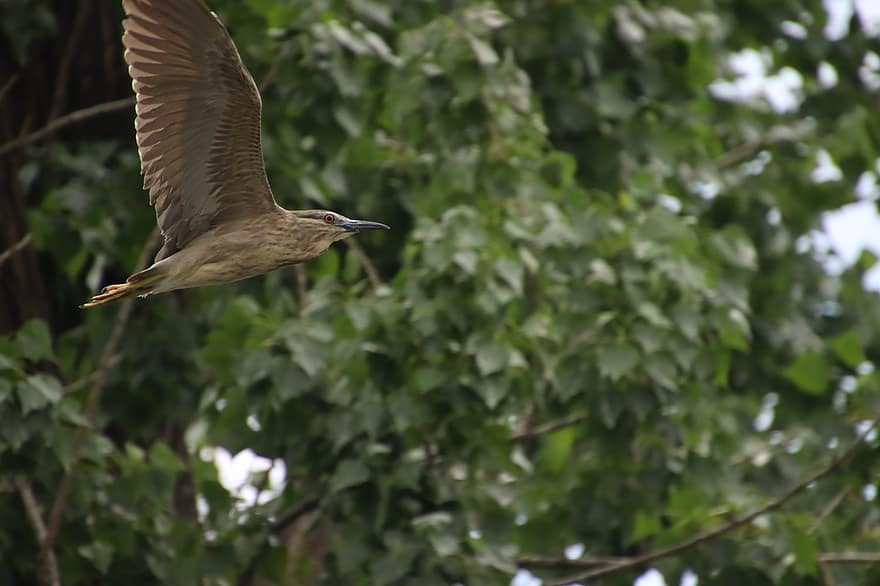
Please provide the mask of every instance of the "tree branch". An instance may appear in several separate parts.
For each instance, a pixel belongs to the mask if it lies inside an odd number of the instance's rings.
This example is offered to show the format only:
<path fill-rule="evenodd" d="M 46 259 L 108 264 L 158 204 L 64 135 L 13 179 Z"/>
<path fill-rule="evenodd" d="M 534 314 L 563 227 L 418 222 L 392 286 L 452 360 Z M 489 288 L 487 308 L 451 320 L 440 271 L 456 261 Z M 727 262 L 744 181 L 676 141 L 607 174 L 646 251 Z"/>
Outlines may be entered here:
<path fill-rule="evenodd" d="M 108 372 L 116 362 L 115 358 L 133 307 L 134 299 L 129 298 L 122 301 L 120 310 L 115 319 L 112 331 L 104 347 L 98 366 L 92 376 L 93 388 L 87 399 L 83 411 L 84 418 L 91 423 L 94 418 L 106 381 Z M 82 448 L 89 430 L 88 426 L 82 426 L 78 430 L 73 443 L 69 466 L 58 490 L 50 512 L 44 550 L 51 550 L 59 531 L 64 510 L 69 499 Z M 138 268 L 145 265 L 150 254 L 158 242 L 159 231 L 155 228 L 144 246 L 137 264 Z"/>
<path fill-rule="evenodd" d="M 378 272 L 369 257 L 359 243 L 352 239 L 348 239 L 344 241 L 357 257 L 364 269 L 374 292 L 382 285 L 382 282 Z"/>
<path fill-rule="evenodd" d="M 305 515 L 317 509 L 322 501 L 319 497 L 314 497 L 306 500 L 293 510 L 276 521 L 272 526 L 265 539 L 236 582 L 236 586 L 248 586 L 252 583 L 258 562 L 271 545 L 270 537 L 279 533 Z"/>
<path fill-rule="evenodd" d="M 873 563 L 880 562 L 880 553 L 874 552 L 835 552 L 833 553 L 823 553 L 818 556 L 819 561 L 827 563 Z"/>
<path fill-rule="evenodd" d="M 100 369 L 96 369 L 95 371 L 73 382 L 68 384 L 63 387 L 63 394 L 69 394 L 74 393 L 94 383 L 101 375 Z M 117 364 L 118 364 L 122 357 L 122 353 L 117 353 L 109 359 L 104 369 L 111 369 Z"/>
<path fill-rule="evenodd" d="M 55 94 L 52 105 L 47 118 L 50 122 L 59 116 L 67 100 L 67 89 L 74 58 L 78 53 L 78 45 L 88 22 L 89 10 L 91 6 L 90 0 L 81 0 L 72 26 L 67 37 L 67 44 L 61 58 L 55 83 Z"/>
<path fill-rule="evenodd" d="M 676 544 L 637 556 L 612 564 L 608 564 L 555 581 L 549 580 L 544 581 L 545 586 L 566 586 L 580 582 L 588 582 L 597 578 L 642 566 L 654 561 L 682 552 L 719 537 L 751 523 L 756 519 L 780 507 L 793 497 L 805 490 L 810 485 L 835 471 L 841 464 L 851 458 L 858 448 L 877 425 L 880 418 L 872 421 L 839 455 L 835 457 L 825 466 L 791 487 L 780 495 L 749 513 L 715 529 L 701 533 Z M 560 562 L 553 567 L 560 569 L 580 567 L 580 560 L 565 560 L 564 564 Z"/>
<path fill-rule="evenodd" d="M 817 516 L 807 533 L 813 533 L 820 527 L 823 522 L 843 500 L 851 491 L 850 487 L 843 487 L 822 510 Z"/>
<path fill-rule="evenodd" d="M 100 104 L 78 110 L 57 118 L 42 128 L 30 134 L 15 139 L 0 146 L 0 156 L 44 139 L 66 127 L 103 114 L 126 109 L 132 107 L 135 103 L 135 96 L 125 98 Z"/>
<path fill-rule="evenodd" d="M 34 531 L 38 543 L 42 552 L 45 566 L 41 578 L 47 586 L 61 586 L 60 578 L 56 556 L 52 548 L 46 547 L 47 533 L 43 518 L 42 511 L 30 485 L 25 478 L 17 478 L 15 483 Z"/>
<path fill-rule="evenodd" d="M 589 415 L 585 412 L 574 413 L 574 414 L 514 433 L 507 440 L 512 443 L 518 442 L 546 435 L 563 428 L 575 425 L 585 420 Z"/>
<path fill-rule="evenodd" d="M 293 266 L 297 289 L 297 298 L 301 309 L 308 303 L 308 295 L 307 276 L 306 271 L 303 265 L 299 264 Z"/>
<path fill-rule="evenodd" d="M 18 79 L 18 73 L 11 75 L 10 77 L 0 90 L 0 103 L 2 103 L 6 96 L 8 92 L 14 84 Z"/>
<path fill-rule="evenodd" d="M 32 240 L 32 236 L 29 232 L 17 242 L 0 254 L 0 268 L 15 254 L 26 247 Z"/>
<path fill-rule="evenodd" d="M 548 556 L 528 554 L 517 557 L 516 562 L 519 567 L 534 569 L 571 569 L 572 567 L 587 568 L 598 566 L 610 566 L 629 563 L 632 558 L 626 557 L 602 556 L 584 555 L 578 558 L 574 559 L 558 556 Z"/>

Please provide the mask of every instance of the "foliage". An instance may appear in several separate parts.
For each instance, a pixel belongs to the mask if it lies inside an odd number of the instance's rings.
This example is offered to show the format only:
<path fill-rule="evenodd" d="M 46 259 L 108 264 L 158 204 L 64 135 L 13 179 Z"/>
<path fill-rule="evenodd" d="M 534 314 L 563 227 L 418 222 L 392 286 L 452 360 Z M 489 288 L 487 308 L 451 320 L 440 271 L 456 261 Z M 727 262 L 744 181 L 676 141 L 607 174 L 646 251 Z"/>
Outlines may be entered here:
<path fill-rule="evenodd" d="M 88 292 L 133 270 L 152 227 L 129 129 L 98 140 L 54 140 L 20 153 L 18 177 L 55 314 L 27 322 L 0 342 L 0 463 L 6 483 L 0 495 L 0 583 L 35 583 L 46 563 L 13 479 L 27 479 L 48 518 L 66 470 L 74 484 L 62 512 L 55 547 L 63 583 L 245 583 L 258 576 L 277 584 L 508 584 L 519 566 L 551 579 L 576 570 L 561 555 L 566 546 L 581 542 L 591 555 L 632 556 L 670 545 L 754 510 L 823 465 L 878 413 L 880 309 L 861 279 L 874 257 L 833 275 L 814 231 L 824 214 L 853 201 L 853 187 L 880 151 L 877 87 L 862 80 L 870 40 L 855 22 L 848 37 L 832 43 L 823 33 L 826 17 L 819 3 L 688 0 L 672 2 L 438 2 L 216 0 L 210 3 L 225 22 L 264 92 L 264 151 L 276 197 L 288 207 L 324 206 L 392 224 L 393 232 L 358 237 L 384 282 L 371 288 L 356 250 L 339 245 L 307 269 L 306 296 L 291 269 L 234 285 L 164 295 L 136 303 L 111 367 L 100 361 L 120 307 L 71 312 Z M 817 584 L 824 553 L 879 550 L 875 436 L 836 472 L 761 520 L 655 563 L 671 584 L 688 568 L 706 584 Z M 780 114 L 759 98 L 746 104 L 719 99 L 707 87 L 730 74 L 728 56 L 747 47 L 760 50 L 774 72 L 789 66 L 804 76 L 798 107 Z M 286 469 L 285 487 L 247 507 L 224 487 L 213 463 L 202 457 L 208 447 L 253 451 Z M 49 12 L 29 21 L 23 3 L 0 7 L 3 22 L 22 22 L 22 30 L 3 30 L 30 67 L 41 58 L 28 44 L 47 36 Z M 874 583 L 878 571 L 868 563 L 825 566 L 842 583 Z M 840 166 L 840 180 L 817 183 L 810 174 L 824 151 Z M 816 78 L 823 62 L 838 71 L 837 83 L 829 88 Z M 560 558 L 547 570 L 527 563 L 526 554 Z M 96 387 L 103 391 L 93 418 L 87 408 Z M 635 574 L 622 573 L 606 583 L 631 584 Z M 79 430 L 85 430 L 81 455 L 72 456 Z M 783 21 L 804 32 L 786 37 Z M 266 491 L 265 473 L 250 480 Z"/>

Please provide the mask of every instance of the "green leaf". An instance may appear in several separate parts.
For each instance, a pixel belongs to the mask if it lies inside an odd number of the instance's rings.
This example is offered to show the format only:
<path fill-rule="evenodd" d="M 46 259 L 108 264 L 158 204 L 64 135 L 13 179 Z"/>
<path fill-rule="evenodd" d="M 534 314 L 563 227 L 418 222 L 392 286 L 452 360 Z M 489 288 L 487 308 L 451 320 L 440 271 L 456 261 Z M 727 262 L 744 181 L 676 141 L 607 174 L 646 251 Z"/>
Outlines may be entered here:
<path fill-rule="evenodd" d="M 795 558 L 795 567 L 801 574 L 815 574 L 817 568 L 816 564 L 818 548 L 815 536 L 808 530 L 801 529 L 798 527 L 792 527 L 790 536 L 792 541 L 793 551 Z"/>
<path fill-rule="evenodd" d="M 369 479 L 369 470 L 362 461 L 349 459 L 341 462 L 337 467 L 330 482 L 330 493 L 336 493 L 348 488 L 363 483 Z"/>
<path fill-rule="evenodd" d="M 627 344 L 619 344 L 615 345 L 600 347 L 597 351 L 599 370 L 602 376 L 613 381 L 618 381 L 627 373 L 634 369 L 639 359 L 639 353 L 635 348 Z"/>
<path fill-rule="evenodd" d="M 34 362 L 45 359 L 51 359 L 53 355 L 51 335 L 45 322 L 41 320 L 33 319 L 26 322 L 17 332 L 15 338 L 15 343 L 21 356 Z"/>
<path fill-rule="evenodd" d="M 91 562 L 98 570 L 102 575 L 106 574 L 114 555 L 114 550 L 112 546 L 106 543 L 99 541 L 94 541 L 90 543 L 79 547 L 78 551 L 83 557 Z"/>
<path fill-rule="evenodd" d="M 504 346 L 494 343 L 487 343 L 482 345 L 477 349 L 475 358 L 478 369 L 481 375 L 486 376 L 498 372 L 504 368 L 507 363 L 508 357 L 508 351 Z"/>
<path fill-rule="evenodd" d="M 639 511 L 636 515 L 634 526 L 631 538 L 632 541 L 637 541 L 654 535 L 660 532 L 662 528 L 660 520 L 658 516 L 649 514 Z"/>
<path fill-rule="evenodd" d="M 177 455 L 166 443 L 159 441 L 150 446 L 150 462 L 160 469 L 175 472 L 182 470 L 184 467 Z"/>
<path fill-rule="evenodd" d="M 499 62 L 499 57 L 490 44 L 472 35 L 467 35 L 467 38 L 473 52 L 481 66 L 485 67 L 494 65 Z"/>
<path fill-rule="evenodd" d="M 754 270 L 757 268 L 757 253 L 753 244 L 740 226 L 730 226 L 711 237 L 711 243 L 722 259 L 734 266 L 745 269 Z"/>
<path fill-rule="evenodd" d="M 848 331 L 832 339 L 828 344 L 837 357 L 849 367 L 854 368 L 865 362 L 866 360 L 861 340 L 858 334 L 854 331 Z"/>
<path fill-rule="evenodd" d="M 16 385 L 16 389 L 21 402 L 22 412 L 26 414 L 31 411 L 42 408 L 47 405 L 56 403 L 62 397 L 62 388 L 58 380 L 48 375 L 42 374 L 37 374 L 29 376 L 26 380 Z"/>
<path fill-rule="evenodd" d="M 828 381 L 830 377 L 830 369 L 823 355 L 815 352 L 810 352 L 798 356 L 794 363 L 787 367 L 783 372 L 784 376 L 804 392 L 816 395 L 821 394 L 828 389 Z"/>
<path fill-rule="evenodd" d="M 572 427 L 561 429 L 550 434 L 545 439 L 542 452 L 542 457 L 548 468 L 553 471 L 559 471 L 569 462 L 571 455 L 573 443 L 576 436 L 576 430 Z"/>
<path fill-rule="evenodd" d="M 677 386 L 675 361 L 666 355 L 658 354 L 652 354 L 645 359 L 644 364 L 645 371 L 654 382 L 663 387 L 671 390 L 675 390 Z"/>

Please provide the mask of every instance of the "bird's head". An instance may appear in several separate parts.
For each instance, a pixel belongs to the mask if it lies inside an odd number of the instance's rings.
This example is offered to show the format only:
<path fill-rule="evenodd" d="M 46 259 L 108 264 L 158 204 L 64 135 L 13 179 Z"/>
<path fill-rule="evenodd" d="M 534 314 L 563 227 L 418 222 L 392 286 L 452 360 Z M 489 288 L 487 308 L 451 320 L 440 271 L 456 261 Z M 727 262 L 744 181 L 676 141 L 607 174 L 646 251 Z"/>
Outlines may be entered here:
<path fill-rule="evenodd" d="M 326 246 L 349 237 L 361 231 L 383 229 L 387 230 L 391 228 L 383 223 L 352 219 L 335 212 L 323 210 L 294 211 L 299 221 L 299 227 L 310 233 L 314 240 Z"/>

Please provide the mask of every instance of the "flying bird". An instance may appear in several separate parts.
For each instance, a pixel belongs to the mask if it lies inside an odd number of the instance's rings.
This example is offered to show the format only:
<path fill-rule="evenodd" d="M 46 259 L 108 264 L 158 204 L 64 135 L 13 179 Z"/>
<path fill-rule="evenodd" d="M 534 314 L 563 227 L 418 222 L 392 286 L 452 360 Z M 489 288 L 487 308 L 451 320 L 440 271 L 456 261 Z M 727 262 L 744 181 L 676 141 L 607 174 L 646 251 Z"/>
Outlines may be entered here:
<path fill-rule="evenodd" d="M 117 299 L 236 281 L 316 258 L 333 243 L 365 230 L 390 229 L 386 224 L 355 219 L 327 210 L 287 210 L 277 205 L 267 179 L 261 145 L 260 123 L 262 102 L 257 87 L 223 24 L 202 0 L 123 0 L 124 55 L 136 97 L 136 134 L 142 173 L 164 242 L 151 266 L 130 276 L 125 283 L 108 286 L 81 307 L 87 308 Z"/>

